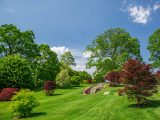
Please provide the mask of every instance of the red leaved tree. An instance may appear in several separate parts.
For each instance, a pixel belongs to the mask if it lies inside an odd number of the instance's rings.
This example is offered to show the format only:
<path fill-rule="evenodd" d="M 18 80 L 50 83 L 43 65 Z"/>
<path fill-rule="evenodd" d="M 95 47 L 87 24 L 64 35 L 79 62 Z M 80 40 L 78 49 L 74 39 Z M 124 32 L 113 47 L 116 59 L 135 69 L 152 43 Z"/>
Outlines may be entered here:
<path fill-rule="evenodd" d="M 46 81 L 44 85 L 44 92 L 47 93 L 45 94 L 49 96 L 53 95 L 54 91 L 56 87 L 56 83 L 53 81 Z"/>
<path fill-rule="evenodd" d="M 109 81 L 110 83 L 109 84 L 112 88 L 112 86 L 116 86 L 120 84 L 121 82 L 121 78 L 120 80 L 121 76 L 121 72 L 119 71 L 112 71 L 108 73 L 105 77 L 105 79 Z"/>
<path fill-rule="evenodd" d="M 156 77 L 158 81 L 158 84 L 160 84 L 160 71 L 159 69 L 156 73 Z"/>
<path fill-rule="evenodd" d="M 138 62 L 140 61 L 134 59 L 130 59 L 123 65 L 123 69 L 122 74 L 123 82 L 125 86 L 124 91 L 125 89 L 125 94 L 127 95 L 129 99 L 134 100 L 135 100 L 138 106 L 144 104 L 146 102 L 146 98 L 153 95 L 157 90 L 157 81 L 151 70 L 151 66 L 150 64 L 146 64 L 142 62 Z"/>

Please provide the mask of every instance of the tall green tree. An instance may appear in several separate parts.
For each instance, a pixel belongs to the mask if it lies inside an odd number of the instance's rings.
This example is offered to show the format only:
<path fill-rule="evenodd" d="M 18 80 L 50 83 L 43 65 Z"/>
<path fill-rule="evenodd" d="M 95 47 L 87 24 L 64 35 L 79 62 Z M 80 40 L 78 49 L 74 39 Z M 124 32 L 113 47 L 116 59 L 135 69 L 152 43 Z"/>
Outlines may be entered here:
<path fill-rule="evenodd" d="M 34 35 L 33 31 L 25 31 L 23 32 L 15 26 L 11 24 L 7 24 L 0 26 L 0 57 L 2 57 L 8 55 L 19 54 L 24 57 L 27 58 L 32 58 L 36 56 L 38 52 L 37 45 L 38 47 L 38 45 L 34 43 L 35 36 Z"/>
<path fill-rule="evenodd" d="M 60 64 L 57 57 L 57 54 L 51 50 L 47 44 L 42 44 L 39 46 L 40 56 L 37 56 L 35 64 L 36 67 L 35 71 L 35 75 L 37 75 L 36 78 L 44 81 L 47 80 L 55 80 L 57 75 L 59 72 L 60 68 Z"/>
<path fill-rule="evenodd" d="M 98 35 L 96 39 L 94 40 L 93 40 L 92 44 L 87 46 L 86 51 L 90 52 L 91 54 L 90 58 L 88 60 L 87 67 L 94 67 L 94 65 L 97 69 L 95 73 L 100 73 L 104 75 L 108 72 L 113 70 L 116 69 L 120 69 L 121 65 L 127 60 L 130 58 L 135 58 L 139 60 L 142 60 L 142 58 L 140 54 L 140 45 L 138 39 L 136 38 L 131 37 L 129 33 L 124 29 L 120 28 L 111 28 L 113 29 L 109 29 L 102 34 Z"/>
<path fill-rule="evenodd" d="M 160 28 L 158 29 L 150 36 L 148 41 L 148 45 L 147 49 L 148 49 L 151 55 L 150 56 L 149 60 L 153 62 L 153 67 L 156 68 L 160 68 Z"/>
<path fill-rule="evenodd" d="M 76 64 L 73 56 L 71 52 L 69 51 L 65 52 L 65 53 L 61 55 L 60 60 L 61 62 L 69 66 L 74 65 Z"/>

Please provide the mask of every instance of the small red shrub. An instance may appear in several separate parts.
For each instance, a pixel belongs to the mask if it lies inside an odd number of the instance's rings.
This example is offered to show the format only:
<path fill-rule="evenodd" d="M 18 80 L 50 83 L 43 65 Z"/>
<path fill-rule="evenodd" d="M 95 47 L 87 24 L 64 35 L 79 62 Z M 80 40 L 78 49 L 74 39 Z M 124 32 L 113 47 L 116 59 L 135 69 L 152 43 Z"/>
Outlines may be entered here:
<path fill-rule="evenodd" d="M 121 72 L 117 71 L 111 71 L 113 72 L 109 72 L 105 77 L 105 79 L 109 81 L 110 82 L 109 86 L 111 87 L 119 85 L 121 82 L 121 78 L 120 80 L 121 76 Z"/>
<path fill-rule="evenodd" d="M 44 92 L 47 93 L 45 94 L 50 96 L 53 95 L 54 91 L 56 87 L 56 85 L 55 81 L 46 81 L 44 85 Z"/>
<path fill-rule="evenodd" d="M 1 90 L 0 97 L 0 101 L 7 101 L 12 100 L 10 99 L 14 96 L 12 95 L 16 95 L 15 94 L 18 90 L 18 88 L 5 88 Z"/>

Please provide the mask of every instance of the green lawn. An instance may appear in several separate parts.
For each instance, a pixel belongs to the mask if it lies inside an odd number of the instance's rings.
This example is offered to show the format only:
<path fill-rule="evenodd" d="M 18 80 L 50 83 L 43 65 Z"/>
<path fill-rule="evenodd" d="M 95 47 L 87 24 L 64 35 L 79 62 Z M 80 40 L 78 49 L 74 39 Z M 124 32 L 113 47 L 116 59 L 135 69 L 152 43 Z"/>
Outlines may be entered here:
<path fill-rule="evenodd" d="M 126 96 L 118 96 L 116 92 L 116 88 L 112 88 L 106 87 L 106 89 L 96 94 L 92 95 L 82 95 L 81 93 L 85 86 L 81 87 L 79 87 L 72 89 L 57 89 L 54 96 L 45 96 L 42 91 L 36 92 L 35 91 L 35 95 L 40 102 L 40 106 L 34 109 L 34 113 L 32 117 L 28 118 L 22 118 L 25 120 L 160 120 L 160 93 L 157 94 L 150 98 L 153 102 L 145 108 L 138 108 L 131 106 L 133 107 L 129 106 L 133 103 L 128 102 Z M 10 102 L 0 102 L 0 120 L 8 120 L 12 119 L 11 116 L 11 112 L 8 107 Z M 103 93 L 105 91 L 109 91 L 111 93 L 108 95 L 104 96 Z"/>

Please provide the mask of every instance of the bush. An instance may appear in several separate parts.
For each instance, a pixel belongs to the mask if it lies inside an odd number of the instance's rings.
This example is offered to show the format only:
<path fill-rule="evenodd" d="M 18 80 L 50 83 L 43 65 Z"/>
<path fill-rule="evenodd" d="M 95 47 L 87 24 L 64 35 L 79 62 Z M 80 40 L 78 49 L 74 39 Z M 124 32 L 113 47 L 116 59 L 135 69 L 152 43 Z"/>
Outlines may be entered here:
<path fill-rule="evenodd" d="M 21 91 L 17 92 L 15 96 L 13 96 L 12 101 L 10 107 L 12 111 L 12 115 L 15 117 L 25 117 L 30 116 L 33 108 L 37 106 L 39 106 L 39 101 L 38 103 L 35 97 L 34 98 L 33 92 L 28 89 L 22 89 L 24 90 L 19 90 Z"/>
<path fill-rule="evenodd" d="M 65 69 L 61 70 L 59 74 L 58 74 L 56 79 L 56 83 L 58 86 L 58 87 L 62 88 L 66 88 L 71 86 L 69 73 L 68 70 L 69 69 Z"/>
<path fill-rule="evenodd" d="M 94 76 L 94 83 L 97 83 L 104 82 L 104 77 L 102 73 L 96 73 Z"/>
<path fill-rule="evenodd" d="M 83 80 L 83 83 L 86 84 L 91 84 L 92 82 L 92 80 Z"/>
<path fill-rule="evenodd" d="M 26 59 L 23 58 L 18 55 L 11 55 L 4 57 L 0 59 L 0 83 L 1 83 L 0 87 L 3 88 L 9 87 L 20 88 L 28 88 L 32 87 L 33 83 L 32 78 L 32 71 L 30 66 Z"/>
<path fill-rule="evenodd" d="M 80 84 L 81 79 L 80 76 L 74 76 L 70 78 L 70 83 L 74 86 L 79 86 Z"/>
<path fill-rule="evenodd" d="M 15 94 L 18 90 L 18 88 L 5 88 L 1 90 L 0 97 L 0 101 L 7 101 L 12 100 L 10 99 L 14 96 L 12 95 L 16 95 Z"/>
<path fill-rule="evenodd" d="M 151 65 L 139 62 L 138 60 L 130 59 L 123 65 L 123 75 L 122 73 L 123 82 L 125 86 L 124 91 L 125 89 L 125 94 L 127 95 L 130 100 L 134 100 L 136 101 L 138 106 L 144 104 L 146 100 L 146 98 L 153 95 L 157 90 L 157 83 L 158 83 L 153 74 L 151 70 Z"/>
<path fill-rule="evenodd" d="M 46 81 L 44 85 L 44 90 L 45 94 L 49 96 L 53 95 L 54 91 L 56 87 L 55 81 Z"/>
<path fill-rule="evenodd" d="M 118 95 L 121 96 L 125 94 L 125 89 L 118 89 Z"/>
<path fill-rule="evenodd" d="M 85 71 L 80 71 L 77 76 L 80 76 L 81 80 L 82 83 L 83 81 L 84 80 L 92 80 L 92 76 L 88 73 Z"/>
<path fill-rule="evenodd" d="M 120 80 L 121 76 L 121 73 L 118 71 L 112 71 L 108 73 L 105 78 L 107 80 L 110 82 L 109 85 L 111 87 L 119 85 L 121 82 L 121 78 Z"/>

